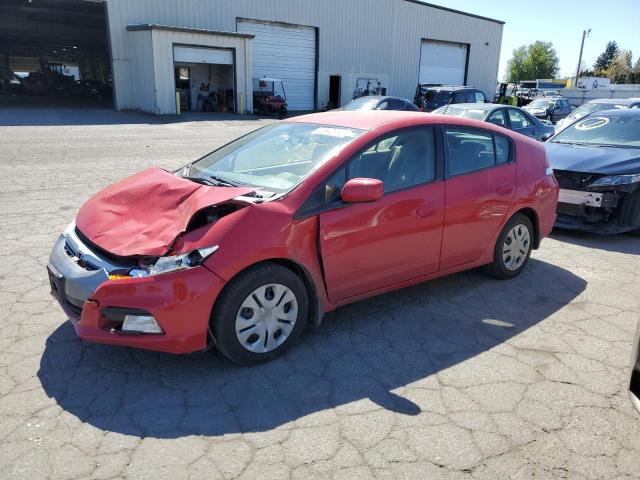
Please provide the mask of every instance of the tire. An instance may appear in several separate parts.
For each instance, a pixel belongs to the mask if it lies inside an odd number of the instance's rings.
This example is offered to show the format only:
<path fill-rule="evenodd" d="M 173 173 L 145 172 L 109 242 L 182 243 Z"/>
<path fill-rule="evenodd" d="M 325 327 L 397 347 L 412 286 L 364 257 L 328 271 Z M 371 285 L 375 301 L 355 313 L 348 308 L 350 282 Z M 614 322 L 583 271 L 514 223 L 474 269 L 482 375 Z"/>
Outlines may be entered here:
<path fill-rule="evenodd" d="M 216 341 L 216 348 L 227 358 L 237 365 L 255 365 L 272 360 L 297 341 L 305 327 L 308 316 L 308 298 L 304 283 L 293 271 L 274 263 L 265 263 L 251 268 L 240 274 L 226 286 L 215 305 L 211 316 L 211 325 Z"/>
<path fill-rule="evenodd" d="M 631 232 L 633 235 L 640 236 L 640 189 L 636 189 L 633 193 L 627 195 L 619 209 L 617 217 L 617 222 L 622 225 L 628 225 L 637 228 Z"/>
<path fill-rule="evenodd" d="M 505 279 L 514 278 L 522 272 L 529 262 L 534 238 L 534 229 L 532 224 L 528 217 L 519 213 L 517 213 L 510 218 L 499 235 L 494 248 L 493 262 L 487 266 L 487 271 L 493 276 L 500 279 Z M 521 242 L 520 245 L 513 243 L 516 241 Z M 514 251 L 513 246 L 517 248 L 514 256 Z M 526 247 L 526 252 L 523 253 L 523 247 Z"/>

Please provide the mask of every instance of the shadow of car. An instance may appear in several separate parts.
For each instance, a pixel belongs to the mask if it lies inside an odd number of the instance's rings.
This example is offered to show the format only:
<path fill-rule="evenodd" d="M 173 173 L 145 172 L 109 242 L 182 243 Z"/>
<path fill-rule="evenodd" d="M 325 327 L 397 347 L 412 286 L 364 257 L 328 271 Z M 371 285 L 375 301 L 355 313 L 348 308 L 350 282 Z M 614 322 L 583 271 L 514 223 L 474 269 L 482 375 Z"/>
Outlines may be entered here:
<path fill-rule="evenodd" d="M 254 432 L 270 430 L 326 409 L 368 411 L 378 406 L 405 415 L 417 415 L 422 411 L 413 401 L 393 392 L 409 384 L 435 385 L 433 375 L 482 354 L 486 365 L 483 372 L 499 381 L 504 380 L 507 358 L 499 352 L 500 345 L 533 327 L 564 307 L 585 289 L 586 281 L 568 271 L 540 260 L 532 260 L 527 271 L 508 283 L 498 283 L 475 271 L 458 274 L 350 305 L 329 314 L 318 331 L 305 336 L 298 347 L 269 363 L 249 368 L 235 366 L 212 354 L 178 356 L 133 349 L 81 343 L 69 322 L 62 324 L 47 340 L 38 375 L 45 392 L 65 410 L 83 421 L 103 430 L 145 437 L 172 438 L 191 435 L 220 435 L 238 432 Z"/>

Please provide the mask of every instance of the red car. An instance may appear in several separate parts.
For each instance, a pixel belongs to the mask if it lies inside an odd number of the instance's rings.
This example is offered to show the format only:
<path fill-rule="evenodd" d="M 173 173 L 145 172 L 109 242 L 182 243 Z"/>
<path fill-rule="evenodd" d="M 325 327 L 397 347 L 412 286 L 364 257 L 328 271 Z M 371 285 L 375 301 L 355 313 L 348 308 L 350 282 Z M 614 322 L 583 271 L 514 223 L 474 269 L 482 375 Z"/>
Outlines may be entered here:
<path fill-rule="evenodd" d="M 553 228 L 559 189 L 541 143 L 490 124 L 462 118 L 395 111 L 353 112 L 336 111 L 297 117 L 259 129 L 224 146 L 174 173 L 152 167 L 111 186 L 91 197 L 53 247 L 48 268 L 52 291 L 68 314 L 79 336 L 87 341 L 178 353 L 197 351 L 212 345 L 237 364 L 254 364 L 274 358 L 299 337 L 306 325 L 319 323 L 326 312 L 361 299 L 485 264 L 497 278 L 513 278 L 527 266 L 531 252 Z"/>

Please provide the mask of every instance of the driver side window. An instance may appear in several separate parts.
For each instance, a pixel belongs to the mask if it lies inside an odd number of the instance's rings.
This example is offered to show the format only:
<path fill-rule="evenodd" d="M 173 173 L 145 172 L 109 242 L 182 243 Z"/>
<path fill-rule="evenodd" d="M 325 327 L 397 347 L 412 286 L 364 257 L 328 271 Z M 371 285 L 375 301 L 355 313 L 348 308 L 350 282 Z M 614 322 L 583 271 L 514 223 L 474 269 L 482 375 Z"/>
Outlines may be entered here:
<path fill-rule="evenodd" d="M 435 179 L 435 146 L 433 129 L 428 127 L 417 127 L 408 129 L 383 136 L 380 140 L 348 162 L 346 174 L 346 179 L 361 178 L 373 178 L 383 181 L 385 193 L 403 189 L 431 181 Z"/>

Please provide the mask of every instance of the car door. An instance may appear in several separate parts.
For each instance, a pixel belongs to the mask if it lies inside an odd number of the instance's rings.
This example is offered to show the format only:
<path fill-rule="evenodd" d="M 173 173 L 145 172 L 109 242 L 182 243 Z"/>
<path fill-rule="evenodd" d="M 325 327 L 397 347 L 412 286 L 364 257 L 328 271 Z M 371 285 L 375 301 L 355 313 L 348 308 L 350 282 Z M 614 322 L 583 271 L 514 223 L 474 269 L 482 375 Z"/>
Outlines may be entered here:
<path fill-rule="evenodd" d="M 445 219 L 443 234 L 440 269 L 444 270 L 476 261 L 489 248 L 494 248 L 491 244 L 504 222 L 513 202 L 516 186 L 516 175 L 514 159 L 514 149 L 508 137 L 480 129 L 444 126 L 443 130 L 445 159 Z"/>
<path fill-rule="evenodd" d="M 435 272 L 439 267 L 444 211 L 444 185 L 442 179 L 442 160 L 438 161 L 434 128 L 425 126 L 407 129 L 384 135 L 349 161 L 320 186 L 319 195 L 328 195 L 331 202 L 319 215 L 319 243 L 329 298 L 334 302 L 341 302 L 353 297 Z M 384 181 L 385 194 L 379 201 L 368 203 L 341 204 L 340 198 L 333 200 L 346 181 L 353 178 L 375 178 Z"/>
<path fill-rule="evenodd" d="M 509 108 L 508 112 L 511 128 L 513 130 L 524 135 L 536 138 L 537 132 L 536 125 L 530 120 L 526 114 L 514 108 Z"/>

